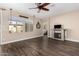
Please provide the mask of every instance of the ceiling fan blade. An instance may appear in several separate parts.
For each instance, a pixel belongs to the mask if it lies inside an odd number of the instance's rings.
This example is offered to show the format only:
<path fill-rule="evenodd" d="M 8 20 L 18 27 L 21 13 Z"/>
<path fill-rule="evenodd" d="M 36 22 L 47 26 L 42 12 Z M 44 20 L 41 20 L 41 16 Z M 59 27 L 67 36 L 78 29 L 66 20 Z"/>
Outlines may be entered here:
<path fill-rule="evenodd" d="M 46 8 L 42 8 L 42 10 L 48 11 L 50 10 Z"/>
<path fill-rule="evenodd" d="M 40 6 L 43 7 L 44 7 L 50 4 L 51 3 L 45 3 Z"/>

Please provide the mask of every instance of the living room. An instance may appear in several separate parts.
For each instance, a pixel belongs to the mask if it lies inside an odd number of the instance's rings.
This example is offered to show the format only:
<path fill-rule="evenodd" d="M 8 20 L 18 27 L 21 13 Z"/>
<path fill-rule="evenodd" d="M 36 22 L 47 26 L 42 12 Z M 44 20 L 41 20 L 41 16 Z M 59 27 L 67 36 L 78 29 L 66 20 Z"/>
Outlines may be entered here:
<path fill-rule="evenodd" d="M 0 26 L 1 24 L 0 29 L 0 39 L 1 37 L 0 42 L 0 54 L 6 56 L 24 56 L 22 55 L 27 56 L 77 56 L 79 55 L 78 50 L 79 52 L 79 45 L 78 47 L 79 41 L 79 30 L 78 32 L 79 26 L 79 22 L 78 24 L 79 20 L 79 3 L 12 3 L 14 4 L 6 3 L 2 3 L 4 4 L 0 4 Z"/>

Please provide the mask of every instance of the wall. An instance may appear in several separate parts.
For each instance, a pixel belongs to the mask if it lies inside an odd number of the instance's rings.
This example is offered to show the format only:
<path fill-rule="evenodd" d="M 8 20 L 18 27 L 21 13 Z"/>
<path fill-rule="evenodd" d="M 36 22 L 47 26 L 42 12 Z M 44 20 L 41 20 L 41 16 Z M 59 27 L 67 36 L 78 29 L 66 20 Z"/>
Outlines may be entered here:
<path fill-rule="evenodd" d="M 50 29 L 49 24 L 49 20 L 48 19 L 50 18 L 46 19 L 43 21 L 43 30 L 44 30 L 44 26 L 46 31 L 47 29 L 48 33 L 48 37 L 49 37 L 49 27 Z M 43 32 L 44 32 L 44 31 L 43 31 Z"/>
<path fill-rule="evenodd" d="M 63 27 L 66 29 L 68 29 L 68 37 L 65 39 L 67 40 L 79 42 L 79 11 L 73 11 L 75 12 L 71 12 L 63 14 L 56 16 L 51 17 L 50 22 L 50 29 L 52 29 L 51 32 L 53 30 L 53 26 L 56 24 L 60 24 L 64 26 Z M 53 37 L 52 33 L 51 36 L 52 37 Z"/>
<path fill-rule="evenodd" d="M 37 21 L 40 21 L 41 25 L 42 25 L 42 24 L 41 20 L 37 18 L 34 18 L 34 25 L 33 24 L 34 27 L 33 32 L 29 32 L 17 33 L 9 33 L 9 29 L 8 31 L 9 27 L 9 23 L 8 22 L 10 19 L 10 11 L 8 10 L 4 11 L 2 11 L 2 16 L 3 14 L 2 19 L 3 17 L 2 22 L 2 29 L 1 27 L 2 31 L 2 35 L 1 44 L 5 44 L 17 41 L 24 40 L 28 39 L 42 36 L 41 32 L 42 34 L 42 26 L 41 28 L 41 29 L 36 29 L 35 24 L 36 26 Z M 17 13 L 15 10 L 13 13 L 14 16 L 16 16 L 21 13 Z M 28 16 L 32 19 L 33 19 L 33 17 Z M 27 16 L 27 15 L 26 14 L 26 16 Z"/>
<path fill-rule="evenodd" d="M 1 43 L 1 12 L 0 12 L 0 43 Z M 1 11 L 1 10 L 0 10 Z"/>

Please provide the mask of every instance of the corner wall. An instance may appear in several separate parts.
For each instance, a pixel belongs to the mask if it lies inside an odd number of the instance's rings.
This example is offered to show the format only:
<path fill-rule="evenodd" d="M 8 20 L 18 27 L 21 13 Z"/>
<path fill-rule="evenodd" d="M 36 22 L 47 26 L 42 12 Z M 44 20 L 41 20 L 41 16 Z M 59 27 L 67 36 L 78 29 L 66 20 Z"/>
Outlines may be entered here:
<path fill-rule="evenodd" d="M 42 25 L 42 21 L 40 19 L 36 18 L 34 20 L 34 26 L 33 24 L 34 28 L 33 32 L 29 32 L 17 33 L 9 33 L 9 29 L 8 31 L 9 27 L 9 23 L 8 22 L 10 18 L 9 15 L 10 17 L 10 13 L 7 9 L 6 11 L 2 11 L 2 16 L 3 14 L 2 19 L 3 17 L 2 22 L 2 35 L 1 44 L 5 44 L 18 41 L 24 40 L 28 39 L 42 36 L 41 32 L 42 33 L 42 27 L 41 28 L 41 29 L 36 29 L 36 24 L 39 20 L 41 24 L 41 27 Z M 14 15 L 17 16 L 17 14 Z M 13 12 L 16 13 L 18 12 Z M 33 19 L 32 16 L 31 18 Z"/>
<path fill-rule="evenodd" d="M 59 24 L 63 25 L 64 29 L 68 29 L 68 37 L 65 39 L 68 40 L 78 42 L 79 42 L 79 11 L 73 11 L 75 12 L 71 12 L 60 15 L 51 17 L 50 22 L 50 28 L 51 30 L 52 28 L 51 33 L 55 24 Z M 53 34 L 51 34 L 51 39 L 53 36 Z"/>

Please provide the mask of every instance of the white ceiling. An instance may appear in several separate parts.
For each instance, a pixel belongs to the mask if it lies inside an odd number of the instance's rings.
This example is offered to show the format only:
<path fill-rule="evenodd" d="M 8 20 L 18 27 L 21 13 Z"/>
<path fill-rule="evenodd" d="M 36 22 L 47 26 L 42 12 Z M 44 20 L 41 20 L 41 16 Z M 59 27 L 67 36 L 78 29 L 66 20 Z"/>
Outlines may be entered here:
<path fill-rule="evenodd" d="M 63 13 L 67 13 L 67 12 L 79 10 L 79 3 L 54 3 L 54 7 L 52 2 L 51 4 L 50 4 L 46 7 L 51 10 L 47 11 L 42 11 L 39 13 L 37 13 L 38 9 L 28 9 L 31 8 L 38 7 L 33 3 L 12 3 L 14 4 L 8 3 L 10 4 L 0 4 L 0 7 L 12 8 L 12 9 L 23 13 L 28 14 L 33 16 L 34 15 L 39 18 L 44 18 L 45 19 L 50 16 L 55 16 Z"/>

